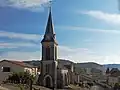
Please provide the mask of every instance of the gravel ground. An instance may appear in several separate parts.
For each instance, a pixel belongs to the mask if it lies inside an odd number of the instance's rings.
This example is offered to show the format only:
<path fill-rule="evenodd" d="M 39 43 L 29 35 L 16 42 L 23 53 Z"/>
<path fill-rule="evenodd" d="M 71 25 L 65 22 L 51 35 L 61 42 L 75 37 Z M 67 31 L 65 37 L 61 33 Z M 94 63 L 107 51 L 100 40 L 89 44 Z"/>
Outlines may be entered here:
<path fill-rule="evenodd" d="M 0 90 L 10 90 L 10 89 L 2 87 L 3 86 L 0 86 Z"/>
<path fill-rule="evenodd" d="M 0 86 L 0 90 L 20 90 L 20 89 L 17 85 L 13 84 L 3 84 Z M 33 85 L 34 88 L 39 90 L 40 87 L 40 90 L 52 90 L 41 86 L 39 86 Z M 29 88 L 28 88 L 24 90 L 29 90 Z"/>
<path fill-rule="evenodd" d="M 3 84 L 2 86 L 1 84 L 0 90 L 19 90 L 21 89 L 16 86 L 17 85 L 8 84 Z M 79 86 L 73 86 L 72 84 L 71 89 L 70 88 L 66 89 L 68 88 L 64 89 L 55 89 L 57 90 L 90 90 L 86 88 L 77 87 Z M 39 86 L 33 85 L 34 88 L 39 89 L 40 87 L 40 90 L 52 90 L 41 86 Z M 6 88 L 3 88 L 4 87 Z M 26 88 L 26 90 L 27 90 L 27 89 Z"/>
<path fill-rule="evenodd" d="M 6 84 L 2 84 L 1 87 L 7 88 L 2 90 L 21 90 L 19 88 L 14 86 L 15 85 L 10 84 L 12 85 Z M 0 88 L 0 90 L 1 90 L 1 89 Z"/>

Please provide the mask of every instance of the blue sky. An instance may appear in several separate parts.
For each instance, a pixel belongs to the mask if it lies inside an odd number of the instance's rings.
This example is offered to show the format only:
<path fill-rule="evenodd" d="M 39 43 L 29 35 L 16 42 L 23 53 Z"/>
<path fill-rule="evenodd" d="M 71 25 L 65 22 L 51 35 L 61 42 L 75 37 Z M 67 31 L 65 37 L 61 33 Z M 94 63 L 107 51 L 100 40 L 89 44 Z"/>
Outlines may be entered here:
<path fill-rule="evenodd" d="M 120 13 L 118 4 L 118 0 L 53 0 L 52 8 L 52 12 L 54 25 L 54 29 L 56 33 L 57 40 L 59 44 L 58 51 L 58 57 L 64 59 L 68 59 L 75 62 L 96 62 L 101 64 L 112 63 L 120 63 Z M 17 60 L 31 60 L 35 59 L 40 60 L 41 58 L 41 46 L 40 42 L 45 31 L 45 29 L 48 17 L 48 8 L 47 2 L 50 0 L 0 0 L 0 60 L 4 59 Z"/>

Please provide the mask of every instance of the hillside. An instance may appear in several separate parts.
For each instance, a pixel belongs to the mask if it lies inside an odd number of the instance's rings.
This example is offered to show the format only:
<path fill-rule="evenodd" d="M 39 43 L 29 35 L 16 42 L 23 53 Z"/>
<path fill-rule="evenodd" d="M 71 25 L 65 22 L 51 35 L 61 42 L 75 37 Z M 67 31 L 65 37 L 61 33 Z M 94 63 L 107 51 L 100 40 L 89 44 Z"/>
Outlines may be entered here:
<path fill-rule="evenodd" d="M 105 70 L 104 66 L 93 62 L 88 62 L 86 63 L 76 63 L 75 66 L 75 70 L 76 72 L 80 72 L 81 74 L 81 72 L 85 73 L 87 69 L 88 71 L 89 69 L 89 73 L 93 68 L 93 70 L 96 69 L 97 70 L 101 70 L 103 73 Z"/>
<path fill-rule="evenodd" d="M 116 68 L 120 69 L 120 64 L 105 64 L 104 67 L 107 68 L 109 67 L 111 69 L 112 68 Z"/>
<path fill-rule="evenodd" d="M 96 68 L 100 69 L 104 67 L 105 69 L 109 67 L 110 68 L 116 68 L 120 69 L 120 64 L 106 64 L 102 65 L 92 62 L 88 62 L 86 63 L 75 63 L 74 62 L 75 67 L 84 68 Z M 30 61 L 24 61 L 24 62 L 29 64 L 32 65 L 36 66 L 40 66 L 40 60 L 34 60 Z M 69 63 L 67 64 L 74 63 L 72 62 L 68 60 L 59 59 L 59 62 L 62 63 L 66 64 Z"/>
<path fill-rule="evenodd" d="M 75 68 L 73 68 L 77 71 L 81 69 L 88 68 L 94 68 L 104 71 L 104 67 L 101 65 L 93 62 L 83 63 L 75 63 L 71 61 L 62 59 L 58 59 L 58 62 L 63 65 L 67 65 L 74 64 L 74 65 Z M 38 66 L 39 67 L 41 65 L 40 60 L 34 60 L 32 61 L 25 61 L 23 62 L 27 63 L 31 65 Z M 83 69 L 82 71 L 84 71 Z"/>
<path fill-rule="evenodd" d="M 95 67 L 99 68 L 104 67 L 102 65 L 92 62 L 87 62 L 85 63 L 76 63 L 75 65 L 76 67 L 87 68 L 97 68 Z"/>
<path fill-rule="evenodd" d="M 34 60 L 30 61 L 24 61 L 22 62 L 27 63 L 31 65 L 39 67 L 41 65 L 40 60 Z"/>
<path fill-rule="evenodd" d="M 24 63 L 28 63 L 28 64 L 36 66 L 40 66 L 41 64 L 41 62 L 40 64 L 41 60 L 33 60 L 31 61 L 24 61 Z M 75 64 L 71 61 L 62 59 L 58 59 L 58 62 L 62 64 L 73 64 L 71 63 Z"/>

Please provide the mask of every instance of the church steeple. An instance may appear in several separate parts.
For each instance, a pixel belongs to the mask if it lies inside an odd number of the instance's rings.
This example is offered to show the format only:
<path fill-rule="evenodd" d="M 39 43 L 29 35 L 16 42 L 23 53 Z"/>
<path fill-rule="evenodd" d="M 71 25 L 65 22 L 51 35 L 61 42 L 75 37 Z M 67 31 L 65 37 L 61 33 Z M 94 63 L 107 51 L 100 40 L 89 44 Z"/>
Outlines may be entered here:
<path fill-rule="evenodd" d="M 47 24 L 46 29 L 43 40 L 42 39 L 41 43 L 44 42 L 55 42 L 57 45 L 56 39 L 55 41 L 56 37 L 55 39 L 55 34 L 53 26 L 52 17 L 51 6 L 49 9 L 49 14 Z"/>
<path fill-rule="evenodd" d="M 53 27 L 52 18 L 51 7 L 49 8 L 49 12 L 48 19 L 46 29 L 43 40 L 41 41 L 42 47 L 42 60 L 57 60 L 57 47 L 58 45 L 56 41 L 55 33 Z"/>
<path fill-rule="evenodd" d="M 48 19 L 46 30 L 45 34 L 55 34 L 53 28 L 52 20 L 51 7 L 50 7 Z"/>
<path fill-rule="evenodd" d="M 52 18 L 51 7 L 50 5 L 48 19 L 46 29 L 43 40 L 41 41 L 42 47 L 42 53 L 41 68 L 41 76 L 40 74 L 41 80 L 40 79 L 41 83 L 40 84 L 45 87 L 52 88 L 56 88 L 57 84 L 57 64 L 58 66 L 57 62 L 58 58 L 57 60 L 57 48 L 58 44 L 56 42 L 55 34 L 52 23 Z"/>

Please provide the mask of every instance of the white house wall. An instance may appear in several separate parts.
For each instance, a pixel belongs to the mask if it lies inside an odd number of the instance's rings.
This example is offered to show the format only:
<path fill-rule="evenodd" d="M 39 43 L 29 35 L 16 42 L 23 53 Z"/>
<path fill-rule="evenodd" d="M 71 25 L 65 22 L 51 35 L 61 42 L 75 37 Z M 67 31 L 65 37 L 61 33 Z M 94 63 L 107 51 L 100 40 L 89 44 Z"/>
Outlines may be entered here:
<path fill-rule="evenodd" d="M 23 67 L 19 65 L 13 64 L 9 62 L 5 61 L 4 61 L 0 63 L 0 81 L 2 81 L 6 79 L 11 73 L 12 72 L 20 72 L 24 71 L 24 67 Z M 10 67 L 10 72 L 2 72 L 2 67 Z"/>

